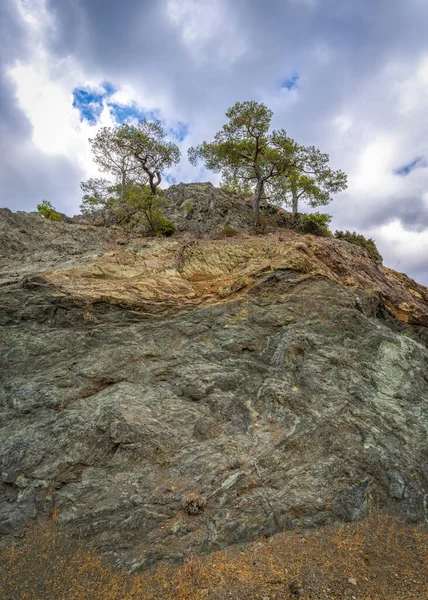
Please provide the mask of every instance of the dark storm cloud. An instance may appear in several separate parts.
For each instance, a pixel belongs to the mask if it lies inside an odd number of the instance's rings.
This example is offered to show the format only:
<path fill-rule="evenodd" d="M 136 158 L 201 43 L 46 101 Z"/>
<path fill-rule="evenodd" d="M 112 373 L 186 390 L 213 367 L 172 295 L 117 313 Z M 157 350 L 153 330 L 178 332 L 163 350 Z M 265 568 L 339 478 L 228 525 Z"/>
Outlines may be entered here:
<path fill-rule="evenodd" d="M 27 137 L 31 131 L 31 127 L 16 104 L 13 85 L 7 74 L 6 70 L 8 65 L 18 58 L 25 58 L 28 53 L 27 42 L 23 25 L 13 0 L 4 0 L 0 5 L 0 54 L 1 58 L 0 67 L 0 138 L 2 146 L 2 150 L 6 150 L 6 142 L 8 143 L 16 137 L 23 138 Z"/>
<path fill-rule="evenodd" d="M 377 205 L 375 201 L 370 210 L 355 218 L 354 222 L 358 221 L 360 227 L 367 229 L 389 223 L 395 219 L 399 219 L 405 229 L 416 232 L 420 232 L 428 228 L 428 207 L 421 196 L 411 195 L 404 195 L 400 198 L 388 199 Z"/>

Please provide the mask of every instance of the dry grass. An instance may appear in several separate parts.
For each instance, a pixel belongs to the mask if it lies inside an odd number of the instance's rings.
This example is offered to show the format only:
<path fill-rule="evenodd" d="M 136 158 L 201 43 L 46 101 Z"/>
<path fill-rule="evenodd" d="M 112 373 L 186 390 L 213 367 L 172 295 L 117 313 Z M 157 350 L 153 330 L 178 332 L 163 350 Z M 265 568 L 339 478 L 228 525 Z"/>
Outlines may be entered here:
<path fill-rule="evenodd" d="M 181 568 L 165 565 L 138 575 L 128 576 L 80 542 L 72 539 L 51 523 L 39 525 L 30 531 L 22 544 L 14 546 L 0 554 L 0 599 L 5 600 L 218 600 L 264 599 L 275 600 L 301 597 L 316 600 L 326 599 L 393 600 L 414 598 L 420 600 L 428 598 L 428 531 L 420 526 L 408 526 L 395 518 L 384 515 L 371 517 L 362 522 L 339 527 L 325 528 L 315 532 L 288 532 L 244 546 L 239 546 L 201 558 L 191 555 Z"/>

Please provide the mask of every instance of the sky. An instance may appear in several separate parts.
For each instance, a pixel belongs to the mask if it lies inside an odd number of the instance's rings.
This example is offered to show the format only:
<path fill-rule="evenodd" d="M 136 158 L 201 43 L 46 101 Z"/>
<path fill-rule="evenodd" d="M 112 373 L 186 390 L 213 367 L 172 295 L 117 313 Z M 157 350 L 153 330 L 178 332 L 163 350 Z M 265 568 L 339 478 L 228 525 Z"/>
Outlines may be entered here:
<path fill-rule="evenodd" d="M 200 166 L 192 167 L 187 159 L 187 148 L 212 138 L 225 121 L 224 112 L 237 101 L 254 100 L 265 103 L 274 113 L 272 127 L 283 128 L 299 143 L 312 145 L 329 154 L 331 167 L 347 172 L 349 188 L 323 209 L 333 216 L 332 229 L 357 231 L 375 239 L 385 263 L 428 286 L 428 0 L 169 0 L 0 0 L 0 205 L 16 210 L 32 211 L 43 198 L 67 214 L 78 214 L 81 198 L 80 181 L 99 175 L 91 156 L 89 141 L 100 128 L 139 118 L 161 119 L 170 139 L 180 146 L 182 162 L 166 174 L 165 183 L 203 181 L 219 182 L 218 176 Z"/>

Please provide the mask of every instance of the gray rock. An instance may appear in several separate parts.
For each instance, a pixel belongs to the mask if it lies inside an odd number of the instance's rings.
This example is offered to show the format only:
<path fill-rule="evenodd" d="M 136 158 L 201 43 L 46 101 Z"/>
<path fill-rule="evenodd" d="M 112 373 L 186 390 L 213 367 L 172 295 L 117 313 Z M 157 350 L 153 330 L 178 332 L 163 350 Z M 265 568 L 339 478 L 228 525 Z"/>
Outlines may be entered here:
<path fill-rule="evenodd" d="M 164 209 L 165 213 L 176 225 L 179 231 L 191 232 L 195 234 L 212 233 L 220 233 L 226 228 L 231 228 L 238 232 L 252 231 L 254 220 L 251 203 L 251 197 L 245 197 L 216 188 L 210 183 L 182 184 L 169 186 L 165 193 L 165 204 Z M 271 227 L 284 227 L 296 229 L 300 223 L 299 215 L 294 215 L 278 207 L 262 203 L 261 212 L 267 219 Z"/>
<path fill-rule="evenodd" d="M 379 314 L 380 298 L 373 300 L 373 293 L 318 275 L 306 279 L 282 272 L 230 301 L 217 300 L 203 306 L 192 305 L 161 315 L 138 312 L 124 303 L 112 307 L 108 299 L 89 305 L 94 319 L 87 319 L 88 299 L 46 283 L 45 272 L 85 266 L 95 257 L 109 252 L 112 232 L 99 229 L 98 240 L 91 228 L 73 224 L 46 224 L 36 215 L 5 214 L 0 242 L 3 253 L 2 322 L 0 333 L 1 388 L 0 399 L 0 531 L 6 536 L 20 533 L 30 519 L 44 519 L 55 509 L 58 521 L 72 532 L 88 536 L 103 551 L 114 552 L 120 562 L 132 569 L 145 567 L 159 560 L 180 561 L 188 551 L 207 552 L 285 529 L 360 519 L 376 508 L 390 509 L 415 521 L 424 519 L 424 496 L 427 492 L 428 353 L 422 325 L 412 328 Z M 197 490 L 203 500 L 191 513 L 183 508 L 183 498 Z M 50 239 L 60 236 L 57 246 Z"/>

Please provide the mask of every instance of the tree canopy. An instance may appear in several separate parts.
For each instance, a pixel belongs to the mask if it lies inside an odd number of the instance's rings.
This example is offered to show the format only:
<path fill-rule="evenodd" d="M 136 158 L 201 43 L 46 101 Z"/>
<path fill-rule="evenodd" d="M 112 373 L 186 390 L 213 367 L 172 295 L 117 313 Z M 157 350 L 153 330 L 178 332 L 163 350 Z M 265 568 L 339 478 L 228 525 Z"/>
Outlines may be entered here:
<path fill-rule="evenodd" d="M 121 222 L 134 225 L 140 223 L 152 234 L 170 235 L 175 227 L 165 219 L 161 210 L 162 196 L 157 190 L 162 178 L 162 172 L 180 160 L 180 151 L 175 144 L 166 140 L 166 134 L 160 122 L 151 122 L 144 120 L 137 125 L 124 124 L 116 127 L 103 127 L 90 142 L 95 161 L 103 172 L 108 173 L 112 176 L 112 180 L 104 178 L 92 178 L 80 184 L 83 194 L 83 200 L 80 207 L 83 214 L 88 216 L 103 208 L 110 207 Z"/>
<path fill-rule="evenodd" d="M 138 171 L 140 167 L 136 161 L 132 153 L 122 139 L 122 134 L 124 127 L 123 125 L 114 127 L 104 127 L 99 130 L 94 138 L 89 139 L 95 162 L 99 167 L 101 171 L 112 175 L 120 187 L 120 200 L 122 204 L 125 202 L 125 190 L 127 182 L 131 178 L 138 178 Z"/>
<path fill-rule="evenodd" d="M 115 183 L 103 178 L 91 178 L 86 181 L 81 182 L 80 186 L 83 193 L 83 199 L 80 208 L 84 216 L 90 216 L 99 210 L 108 206 L 113 206 L 120 203 L 123 207 L 127 202 L 127 196 L 126 189 L 128 184 L 124 186 L 120 184 Z"/>
<path fill-rule="evenodd" d="M 238 102 L 226 112 L 227 122 L 215 136 L 213 142 L 204 142 L 199 146 L 190 148 L 188 153 L 190 162 L 195 165 L 199 159 L 203 160 L 207 168 L 221 174 L 223 184 L 235 187 L 237 183 L 245 189 L 249 187 L 253 193 L 253 207 L 257 223 L 259 219 L 260 200 L 264 198 L 281 203 L 288 203 L 290 198 L 294 199 L 293 207 L 297 210 L 298 199 L 307 199 L 314 206 L 328 203 L 331 199 L 331 194 L 346 188 L 346 175 L 340 171 L 333 171 L 328 165 L 329 157 L 314 147 L 301 145 L 288 136 L 284 129 L 269 131 L 273 112 L 263 104 L 253 101 Z"/>
<path fill-rule="evenodd" d="M 346 189 L 347 185 L 347 178 L 346 174 L 339 170 L 335 171 L 329 168 L 328 163 L 329 158 L 327 154 L 322 154 L 313 147 L 312 154 L 318 153 L 318 162 L 316 167 L 314 167 L 314 174 L 304 172 L 296 169 L 289 177 L 284 178 L 280 185 L 278 185 L 273 200 L 291 207 L 293 213 L 298 213 L 299 202 L 303 201 L 313 207 L 325 205 L 331 202 L 333 194 Z"/>
<path fill-rule="evenodd" d="M 153 194 L 156 194 L 159 185 L 162 179 L 162 172 L 166 169 L 179 162 L 180 158 L 180 151 L 176 144 L 166 140 L 166 134 L 160 122 L 158 121 L 152 122 L 145 120 L 141 120 L 138 125 L 125 124 L 121 128 L 119 135 L 120 141 L 124 146 L 130 155 L 143 171 L 147 177 L 150 188 Z"/>

